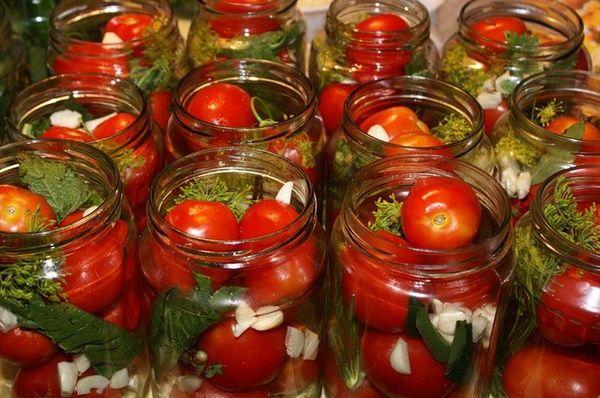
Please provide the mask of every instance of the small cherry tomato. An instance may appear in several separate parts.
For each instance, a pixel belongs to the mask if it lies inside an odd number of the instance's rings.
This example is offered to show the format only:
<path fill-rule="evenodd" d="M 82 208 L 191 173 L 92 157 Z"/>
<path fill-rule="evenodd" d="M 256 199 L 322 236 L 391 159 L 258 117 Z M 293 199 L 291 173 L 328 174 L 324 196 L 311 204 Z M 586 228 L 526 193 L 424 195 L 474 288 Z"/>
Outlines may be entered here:
<path fill-rule="evenodd" d="M 4 333 L 0 331 L 0 357 L 8 361 L 22 366 L 29 367 L 39 365 L 54 355 L 58 349 L 56 345 L 47 337 L 35 331 L 17 328 Z"/>
<path fill-rule="evenodd" d="M 250 128 L 256 123 L 256 119 L 252 111 L 251 102 L 251 96 L 243 89 L 235 85 L 227 83 L 216 83 L 202 88 L 196 92 L 187 106 L 187 111 L 193 116 L 202 121 L 216 125 L 226 127 L 233 127 Z"/>
<path fill-rule="evenodd" d="M 170 107 L 172 99 L 172 94 L 165 90 L 158 90 L 151 93 L 150 92 L 149 99 L 152 111 L 152 115 L 153 119 L 164 132 L 166 128 L 170 114 Z"/>
<path fill-rule="evenodd" d="M 278 377 L 271 383 L 267 387 L 270 393 L 274 395 L 287 395 L 299 392 L 312 383 L 316 383 L 319 373 L 319 362 L 312 360 L 305 360 L 300 357 L 293 359 L 288 359 Z"/>
<path fill-rule="evenodd" d="M 508 111 L 508 105 L 506 101 L 502 99 L 499 105 L 495 108 L 488 108 L 484 109 L 484 131 L 486 135 L 491 136 L 494 127 L 498 119 Z"/>
<path fill-rule="evenodd" d="M 418 132 L 411 132 L 395 136 L 389 143 L 396 145 L 392 146 L 387 146 L 383 149 L 386 156 L 390 156 L 409 153 L 415 153 L 418 151 L 413 148 L 440 148 L 445 146 L 444 142 L 430 134 Z M 448 157 L 452 157 L 452 152 L 446 148 L 432 150 L 422 149 L 428 153 L 432 153 Z"/>
<path fill-rule="evenodd" d="M 481 19 L 473 23 L 471 28 L 476 34 L 475 38 L 476 42 L 496 52 L 504 51 L 507 40 L 505 35 L 510 32 L 520 35 L 527 33 L 527 28 L 525 24 L 520 18 L 508 16 L 494 16 Z"/>
<path fill-rule="evenodd" d="M 0 232 L 21 233 L 31 232 L 43 227 L 43 229 L 54 228 L 57 220 L 54 212 L 44 197 L 34 193 L 24 188 L 6 184 L 0 184 Z"/>
<path fill-rule="evenodd" d="M 285 345 L 286 327 L 281 326 L 265 331 L 257 331 L 251 328 L 247 330 L 239 337 L 235 337 L 233 333 L 234 320 L 225 320 L 212 327 L 200 337 L 197 347 L 208 355 L 207 366 L 213 366 L 222 365 L 222 374 L 217 374 L 210 378 L 211 383 L 220 388 L 232 391 L 237 391 L 255 388 L 263 386 L 274 380 L 280 372 L 287 358 Z"/>
<path fill-rule="evenodd" d="M 122 52 L 112 49 L 101 43 L 89 42 L 81 42 L 69 45 L 65 53 L 60 55 L 55 59 L 53 64 L 54 74 L 83 73 L 101 73 L 119 77 L 127 77 L 129 73 L 129 65 L 128 56 Z"/>
<path fill-rule="evenodd" d="M 546 128 L 547 130 L 560 135 L 565 133 L 567 129 L 576 124 L 582 121 L 573 116 L 559 116 L 551 121 Z M 581 139 L 589 141 L 596 141 L 600 140 L 600 129 L 599 129 L 591 123 L 585 122 L 584 130 L 583 135 Z"/>
<path fill-rule="evenodd" d="M 398 15 L 390 13 L 381 13 L 369 17 L 358 23 L 355 28 L 358 32 L 394 32 L 407 30 L 409 26 L 407 22 L 403 18 Z"/>
<path fill-rule="evenodd" d="M 429 398 L 446 396 L 453 388 L 453 383 L 445 377 L 446 366 L 438 361 L 433 357 L 424 343 L 420 338 L 411 337 L 406 334 L 388 334 L 377 331 L 367 330 L 364 334 L 361 341 L 361 361 L 363 370 L 371 383 L 391 397 Z M 390 359 L 391 354 L 396 344 L 399 339 L 403 339 L 407 345 L 410 368 L 410 374 L 399 373 L 391 366 Z"/>
<path fill-rule="evenodd" d="M 360 123 L 360 127 L 364 132 L 368 132 L 371 127 L 377 124 L 383 127 L 391 140 L 398 136 L 403 134 L 416 132 L 429 133 L 429 129 L 427 125 L 421 121 L 415 112 L 408 108 L 403 106 L 395 106 L 377 112 L 370 115 L 363 121 Z"/>
<path fill-rule="evenodd" d="M 129 113 L 118 113 L 109 119 L 104 121 L 94 128 L 92 134 L 96 140 L 100 140 L 109 138 L 114 136 L 128 127 L 138 118 L 134 115 Z M 129 139 L 126 137 L 116 137 L 115 142 L 119 143 L 123 143 Z"/>
<path fill-rule="evenodd" d="M 253 204 L 245 213 L 241 219 L 239 225 L 241 239 L 250 239 L 262 237 L 280 231 L 295 221 L 299 215 L 293 206 L 278 201 L 273 199 L 265 199 Z"/>
<path fill-rule="evenodd" d="M 146 14 L 134 13 L 126 13 L 111 18 L 107 23 L 105 27 L 105 31 L 114 33 L 123 41 L 130 41 L 142 38 L 152 21 L 152 16 Z"/>
<path fill-rule="evenodd" d="M 271 152 L 276 153 L 286 158 L 302 168 L 304 172 L 308 175 L 310 181 L 315 185 L 318 183 L 319 172 L 317 169 L 317 162 L 315 157 L 319 155 L 314 155 L 315 147 L 314 143 L 305 132 L 294 137 L 277 139 L 269 143 L 267 150 Z"/>
<path fill-rule="evenodd" d="M 140 326 L 142 315 L 142 301 L 140 289 L 137 283 L 132 283 L 124 289 L 123 294 L 113 303 L 101 312 L 98 316 L 106 321 L 131 332 L 136 331 Z"/>
<path fill-rule="evenodd" d="M 351 91 L 353 91 L 356 85 L 339 83 L 330 83 L 323 88 L 318 98 L 318 108 L 323 120 L 328 136 L 332 135 L 334 131 L 338 129 L 342 118 L 344 103 Z"/>
<path fill-rule="evenodd" d="M 453 249 L 462 247 L 471 243 L 478 233 L 481 220 L 482 209 L 476 194 L 472 187 L 458 178 L 442 177 L 428 177 L 420 179 L 414 184 L 402 206 L 402 228 L 408 242 L 417 247 L 433 249 Z"/>
<path fill-rule="evenodd" d="M 85 131 L 78 129 L 73 129 L 64 127 L 60 127 L 52 126 L 43 133 L 40 137 L 42 139 L 52 139 L 69 140 L 83 142 L 89 142 L 93 141 L 93 137 Z"/>
<path fill-rule="evenodd" d="M 57 354 L 48 361 L 39 366 L 30 368 L 21 368 L 15 379 L 13 387 L 13 394 L 15 394 L 15 398 L 60 398 L 61 396 L 57 366 L 58 362 L 70 361 L 69 357 L 63 354 Z"/>
<path fill-rule="evenodd" d="M 193 200 L 189 199 L 181 202 L 173 207 L 164 218 L 170 225 L 187 234 L 199 238 L 203 238 L 217 240 L 235 240 L 239 238 L 239 227 L 238 222 L 234 214 L 225 204 L 217 202 Z"/>

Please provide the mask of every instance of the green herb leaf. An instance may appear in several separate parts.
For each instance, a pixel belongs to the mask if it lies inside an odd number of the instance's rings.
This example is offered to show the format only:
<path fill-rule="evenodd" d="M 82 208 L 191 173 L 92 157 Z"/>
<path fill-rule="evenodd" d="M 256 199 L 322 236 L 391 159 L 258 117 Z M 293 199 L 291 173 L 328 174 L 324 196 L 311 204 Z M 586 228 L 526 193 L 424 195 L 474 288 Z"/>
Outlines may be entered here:
<path fill-rule="evenodd" d="M 60 220 L 67 215 L 80 208 L 87 203 L 93 204 L 97 204 L 99 197 L 86 181 L 77 174 L 74 169 L 62 162 L 38 158 L 22 153 L 19 157 L 19 177 L 22 183 L 27 186 L 32 191 L 43 196 L 54 210 Z"/>
<path fill-rule="evenodd" d="M 208 366 L 204 372 L 204 376 L 209 379 L 215 376 L 216 375 L 224 375 L 223 371 L 224 365 L 220 364 L 212 364 Z"/>
<path fill-rule="evenodd" d="M 427 312 L 426 307 L 414 297 L 410 295 L 409 300 L 409 306 L 408 310 L 406 326 L 406 330 L 409 335 L 413 337 L 419 337 L 419 332 L 416 325 L 417 319 L 417 314 L 421 311 Z"/>
<path fill-rule="evenodd" d="M 428 77 L 432 77 L 431 73 L 428 67 L 427 59 L 424 51 L 418 51 L 412 55 L 412 58 L 410 62 L 405 68 L 405 73 L 408 75 Z"/>
<path fill-rule="evenodd" d="M 534 73 L 540 71 L 540 67 L 536 62 L 529 59 L 529 57 L 536 54 L 539 48 L 539 39 L 537 36 L 526 33 L 520 35 L 514 32 L 505 32 L 507 47 L 505 54 L 508 58 L 511 58 L 511 70 L 515 76 L 524 77 Z"/>
<path fill-rule="evenodd" d="M 23 260 L 19 261 L 13 265 L 5 267 L 0 270 L 0 297 L 17 302 L 28 302 L 38 296 L 53 302 L 57 302 L 63 299 L 63 290 L 59 280 L 47 277 L 52 274 L 58 274 L 59 266 L 56 259 L 52 258 L 37 258 L 39 259 Z"/>
<path fill-rule="evenodd" d="M 402 203 L 397 201 L 397 200 L 394 194 L 390 195 L 388 200 L 378 198 L 375 204 L 377 209 L 373 213 L 375 222 L 369 223 L 369 228 L 374 231 L 382 230 L 398 235 L 402 235 L 401 217 Z"/>
<path fill-rule="evenodd" d="M 581 140 L 583 137 L 585 130 L 585 123 L 583 122 L 577 122 L 564 131 L 564 132 L 563 136 L 575 139 Z"/>
<path fill-rule="evenodd" d="M 50 117 L 44 117 L 29 123 L 25 124 L 22 129 L 22 133 L 27 136 L 35 139 L 39 138 L 43 133 L 51 127 Z"/>
<path fill-rule="evenodd" d="M 65 108 L 80 113 L 84 122 L 88 121 L 93 119 L 94 117 L 85 107 L 77 102 L 74 97 L 72 93 L 71 93 L 68 99 L 64 104 Z"/>
<path fill-rule="evenodd" d="M 417 309 L 416 322 L 416 328 L 421 336 L 425 344 L 432 355 L 438 362 L 447 363 L 450 355 L 450 348 L 446 342 L 433 325 L 425 308 Z"/>
<path fill-rule="evenodd" d="M 472 344 L 472 325 L 464 321 L 458 321 L 456 324 L 455 331 L 452 344 L 451 343 L 445 375 L 448 379 L 456 383 L 460 383 L 464 381 L 469 370 Z"/>
<path fill-rule="evenodd" d="M 446 116 L 439 122 L 437 126 L 431 129 L 431 133 L 436 137 L 442 140 L 446 144 L 451 144 L 462 140 L 468 136 L 473 130 L 473 128 L 467 119 L 457 114 L 453 113 Z"/>
<path fill-rule="evenodd" d="M 211 181 L 207 181 L 202 179 L 196 179 L 190 182 L 181 188 L 181 192 L 175 200 L 175 204 L 178 204 L 185 200 L 214 201 L 222 203 L 228 206 L 239 219 L 245 213 L 251 202 L 249 198 L 251 194 L 251 186 L 245 185 L 236 190 L 231 189 L 226 183 L 218 178 Z"/>
<path fill-rule="evenodd" d="M 162 88 L 167 88 L 171 86 L 173 75 L 169 61 L 163 58 L 159 58 L 150 66 L 145 66 L 138 60 L 133 60 L 131 63 L 131 70 L 128 77 L 143 91 L 147 94 Z"/>
<path fill-rule="evenodd" d="M 0 297 L 0 304 L 18 316 L 19 325 L 24 328 L 36 330 L 48 337 L 65 351 L 70 354 L 85 354 L 90 361 L 95 373 L 110 378 L 117 371 L 130 365 L 134 358 L 140 353 L 142 346 L 141 339 L 136 336 L 74 306 L 64 303 L 46 303 L 38 298 L 25 304 L 2 297 Z"/>

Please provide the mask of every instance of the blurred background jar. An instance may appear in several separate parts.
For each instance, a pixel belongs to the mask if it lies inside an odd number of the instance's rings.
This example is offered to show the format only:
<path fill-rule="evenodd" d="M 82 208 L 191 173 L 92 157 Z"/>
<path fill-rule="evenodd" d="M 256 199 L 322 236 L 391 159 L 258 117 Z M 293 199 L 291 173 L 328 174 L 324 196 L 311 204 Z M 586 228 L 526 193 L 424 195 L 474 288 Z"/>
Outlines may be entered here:
<path fill-rule="evenodd" d="M 154 120 L 164 129 L 168 118 L 171 95 L 170 91 L 185 73 L 186 67 L 184 56 L 183 40 L 179 32 L 176 19 L 167 0 L 152 0 L 141 2 L 94 0 L 63 0 L 54 10 L 51 21 L 50 42 L 48 65 L 53 74 L 78 73 L 102 73 L 130 79 L 143 90 L 150 100 Z"/>
<path fill-rule="evenodd" d="M 203 0 L 198 3 L 198 11 L 192 22 L 188 37 L 187 52 L 193 66 L 195 67 L 227 59 L 242 59 L 246 58 L 261 59 L 279 62 L 303 70 L 305 63 L 305 46 L 306 26 L 303 15 L 296 6 L 296 0 L 260 0 L 251 2 L 238 0 Z"/>
<path fill-rule="evenodd" d="M 0 330 L 0 394 L 5 397 L 28 398 L 35 396 L 88 396 L 92 390 L 103 390 L 105 395 L 143 397 L 148 367 L 142 337 L 138 332 L 141 325 L 141 295 L 135 241 L 137 235 L 132 213 L 125 198 L 117 167 L 106 154 L 88 145 L 64 141 L 27 141 L 0 147 L 1 171 L 0 197 L 2 212 L 0 219 L 1 306 L 2 324 Z"/>
<path fill-rule="evenodd" d="M 459 16 L 459 31 L 448 40 L 443 51 L 441 73 L 442 79 L 461 87 L 477 98 L 484 109 L 486 133 L 490 134 L 496 120 L 508 110 L 507 98 L 521 79 L 540 71 L 564 69 L 591 70 L 591 61 L 587 52 L 583 47 L 583 23 L 578 14 L 565 4 L 547 2 L 540 0 L 525 0 L 517 2 L 505 2 L 490 0 L 474 0 L 464 5 Z"/>
<path fill-rule="evenodd" d="M 517 224 L 515 232 L 517 266 L 514 286 L 509 299 L 507 317 L 511 322 L 504 325 L 500 339 L 496 377 L 491 392 L 495 397 L 593 397 L 600 394 L 600 381 L 597 376 L 600 371 L 600 299 L 600 206 L 600 165 L 584 165 L 559 172 L 544 182 L 537 191 L 530 210 Z"/>
<path fill-rule="evenodd" d="M 576 165 L 593 163 L 600 164 L 600 127 L 599 120 L 600 93 L 600 74 L 580 71 L 552 71 L 534 75 L 522 81 L 512 93 L 510 111 L 497 122 L 491 137 L 497 159 L 498 173 L 501 183 L 511 198 L 515 217 L 520 217 L 527 211 L 538 185 L 556 172 Z"/>
<path fill-rule="evenodd" d="M 173 109 L 166 133 L 166 147 L 171 160 L 202 149 L 235 145 L 242 145 L 261 148 L 282 155 L 298 165 L 306 172 L 313 184 L 319 185 L 324 177 L 323 160 L 325 137 L 321 118 L 318 114 L 315 95 L 307 78 L 296 69 L 275 62 L 260 60 L 230 60 L 203 66 L 191 72 L 180 82 L 175 93 Z"/>
<path fill-rule="evenodd" d="M 363 85 L 353 92 L 346 101 L 341 127 L 334 135 L 328 148 L 329 175 L 328 182 L 328 220 L 331 224 L 338 215 L 349 182 L 357 171 L 378 159 L 404 153 L 427 153 L 455 157 L 477 166 L 492 174 L 494 170 L 494 155 L 490 141 L 483 132 L 481 108 L 474 98 L 455 86 L 428 78 L 409 76 L 384 79 Z"/>
<path fill-rule="evenodd" d="M 376 3 L 364 0 L 336 0 L 331 3 L 326 19 L 325 32 L 316 36 L 312 43 L 309 67 L 309 75 L 319 94 L 319 105 L 323 115 L 328 134 L 332 134 L 339 124 L 344 99 L 355 85 L 387 77 L 407 75 L 436 76 L 438 58 L 437 51 L 429 39 L 430 22 L 427 10 L 420 2 L 409 0 L 387 0 Z"/>
<path fill-rule="evenodd" d="M 148 103 L 141 90 L 129 81 L 105 75 L 72 74 L 51 77 L 33 84 L 23 90 L 11 103 L 7 121 L 8 137 L 10 141 L 16 141 L 34 139 L 56 139 L 86 142 L 106 152 L 117 164 L 125 189 L 125 193 L 133 208 L 139 227 L 145 226 L 145 207 L 151 181 L 164 165 L 163 154 L 162 136 L 160 131 L 152 120 Z"/>
<path fill-rule="evenodd" d="M 509 201 L 499 184 L 486 172 L 464 162 L 439 156 L 418 154 L 397 156 L 380 160 L 360 171 L 350 183 L 343 207 L 332 232 L 331 247 L 335 262 L 328 282 L 329 302 L 328 342 L 325 367 L 325 394 L 330 397 L 352 396 L 427 397 L 480 397 L 487 389 L 493 371 L 493 360 L 499 331 L 504 315 L 506 294 L 513 275 L 512 233 Z M 421 243 L 413 241 L 416 231 L 409 226 L 417 226 L 408 219 L 423 217 L 423 212 L 414 212 L 412 195 L 425 202 L 431 200 L 439 214 L 455 227 L 437 231 L 422 224 L 423 231 L 416 234 Z M 473 239 L 460 245 L 446 246 L 468 229 Z M 478 222 L 465 215 L 473 205 L 480 209 Z M 434 249 L 422 242 L 443 243 Z M 408 205 L 412 211 L 403 211 Z"/>
<path fill-rule="evenodd" d="M 316 198 L 311 183 L 299 167 L 280 156 L 264 151 L 239 147 L 227 147 L 198 152 L 175 161 L 156 178 L 151 190 L 148 209 L 148 226 L 142 237 L 140 249 L 141 264 L 147 282 L 146 303 L 152 306 L 148 333 L 153 369 L 152 390 L 156 397 L 194 397 L 199 395 L 248 394 L 264 396 L 304 396 L 318 398 L 321 392 L 320 370 L 322 357 L 321 348 L 323 321 L 322 281 L 325 269 L 325 235 L 317 220 Z"/>

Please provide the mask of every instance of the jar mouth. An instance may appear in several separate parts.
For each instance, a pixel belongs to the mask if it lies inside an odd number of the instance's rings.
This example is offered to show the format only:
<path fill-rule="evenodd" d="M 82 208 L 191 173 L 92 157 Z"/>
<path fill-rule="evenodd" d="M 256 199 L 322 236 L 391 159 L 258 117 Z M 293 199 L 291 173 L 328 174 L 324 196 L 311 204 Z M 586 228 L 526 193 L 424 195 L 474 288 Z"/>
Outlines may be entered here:
<path fill-rule="evenodd" d="M 335 37 L 343 43 L 352 43 L 352 47 L 360 47 L 369 52 L 396 51 L 400 48 L 407 49 L 418 47 L 428 40 L 429 36 L 430 23 L 429 14 L 424 5 L 417 1 L 411 0 L 382 0 L 375 2 L 368 0 L 334 0 L 330 6 L 326 18 L 326 30 L 329 37 Z M 362 31 L 356 28 L 356 19 L 362 17 L 366 14 L 379 14 L 388 13 L 395 14 L 403 18 L 409 27 L 402 31 L 370 32 Z M 373 48 L 374 44 L 378 48 Z"/>
<path fill-rule="evenodd" d="M 513 47 L 515 51 L 529 58 L 544 60 L 558 58 L 577 50 L 583 43 L 584 35 L 583 22 L 580 16 L 570 7 L 561 3 L 552 2 L 551 4 L 543 0 L 508 1 L 504 2 L 492 0 L 471 0 L 462 7 L 459 16 L 459 37 L 471 47 L 482 49 L 490 47 L 495 48 L 506 48 L 505 42 L 485 37 L 472 29 L 472 25 L 476 22 L 486 18 L 500 16 L 509 16 L 516 17 L 527 22 L 535 23 L 563 36 L 563 41 L 548 43 L 540 43 L 536 51 L 533 55 L 527 45 L 517 45 Z"/>
<path fill-rule="evenodd" d="M 38 252 L 42 250 L 53 250 L 67 246 L 77 240 L 90 237 L 119 216 L 122 207 L 124 191 L 117 167 L 108 155 L 96 148 L 82 143 L 60 140 L 30 140 L 6 145 L 0 148 L 0 181 L 4 184 L 18 185 L 19 156 L 28 154 L 48 160 L 60 161 L 74 168 L 81 175 L 85 175 L 85 179 L 95 190 L 103 193 L 103 202 L 93 211 L 79 220 L 66 226 L 58 226 L 54 229 L 36 232 L 18 233 L 0 232 L 0 239 L 3 249 L 8 252 L 25 255 Z"/>
<path fill-rule="evenodd" d="M 478 102 L 469 94 L 456 86 L 429 78 L 417 76 L 401 76 L 390 78 L 386 78 L 361 85 L 350 94 L 344 105 L 343 124 L 349 138 L 366 148 L 379 145 L 383 152 L 396 150 L 433 153 L 450 151 L 455 156 L 460 156 L 466 153 L 477 145 L 483 137 L 483 112 Z M 433 147 L 411 147 L 383 141 L 368 135 L 366 131 L 360 128 L 358 121 L 362 116 L 367 116 L 374 110 L 383 110 L 395 106 L 405 106 L 414 111 L 415 109 L 440 113 L 444 116 L 451 114 L 459 115 L 468 121 L 472 129 L 464 138 L 455 142 Z"/>
<path fill-rule="evenodd" d="M 177 250 L 191 257 L 201 258 L 205 261 L 216 261 L 218 266 L 226 268 L 244 268 L 248 262 L 278 252 L 306 239 L 310 232 L 314 231 L 316 216 L 316 202 L 314 188 L 300 167 L 290 162 L 285 158 L 267 151 L 242 147 L 225 147 L 205 150 L 188 155 L 177 160 L 157 175 L 150 191 L 148 208 L 150 232 L 159 240 L 171 246 L 175 245 Z M 212 180 L 216 178 L 242 178 L 253 179 L 254 197 L 260 184 L 263 189 L 262 194 L 274 199 L 278 189 L 287 181 L 294 181 L 291 204 L 298 212 L 296 219 L 284 228 L 267 235 L 250 239 L 224 240 L 201 238 L 186 233 L 170 225 L 164 218 L 167 210 L 173 205 L 177 193 L 188 183 L 199 179 Z M 218 246 L 218 250 L 207 250 Z M 277 239 L 284 235 L 286 239 Z"/>
<path fill-rule="evenodd" d="M 589 251 L 570 241 L 552 226 L 544 213 L 544 207 L 553 197 L 557 183 L 561 178 L 566 180 L 575 198 L 584 201 L 596 202 L 600 196 L 600 164 L 578 166 L 558 172 L 541 184 L 532 202 L 532 231 L 544 245 L 547 249 L 567 263 L 576 265 L 594 272 L 600 272 L 600 252 Z"/>
<path fill-rule="evenodd" d="M 510 202 L 500 184 L 483 170 L 462 161 L 437 155 L 417 154 L 413 155 L 401 155 L 385 158 L 372 163 L 357 173 L 348 187 L 348 192 L 343 203 L 339 222 L 349 238 L 363 254 L 379 259 L 385 259 L 386 265 L 403 272 L 425 273 L 429 276 L 445 277 L 471 273 L 492 266 L 504 258 L 508 250 L 506 243 L 511 237 L 511 225 Z M 371 230 L 361 213 L 361 205 L 391 191 L 391 186 L 395 195 L 405 196 L 416 178 L 432 176 L 459 177 L 474 189 L 483 208 L 487 210 L 495 222 L 493 234 L 477 242 L 461 248 L 446 250 L 437 250 L 413 247 Z M 407 262 L 402 259 L 406 254 L 419 260 L 414 262 Z"/>
<path fill-rule="evenodd" d="M 574 152 L 585 154 L 591 154 L 600 153 L 600 141 L 587 140 L 569 137 L 554 133 L 535 123 L 528 109 L 532 109 L 541 102 L 548 100 L 566 100 L 574 105 L 587 107 L 591 109 L 600 109 L 600 74 L 594 72 L 559 70 L 548 72 L 541 72 L 525 78 L 517 85 L 510 98 L 511 115 L 526 133 L 532 137 L 531 141 L 541 141 L 545 143 L 553 143 Z"/>
<path fill-rule="evenodd" d="M 47 117 L 53 112 L 65 109 L 64 104 L 72 98 L 80 105 L 100 108 L 108 112 L 98 118 L 107 115 L 109 110 L 113 112 L 126 112 L 135 115 L 135 120 L 127 127 L 106 138 L 94 139 L 88 143 L 103 147 L 109 147 L 109 152 L 117 152 L 123 149 L 134 145 L 145 138 L 152 122 L 149 117 L 149 111 L 147 101 L 141 90 L 131 81 L 107 75 L 83 73 L 81 74 L 67 74 L 52 76 L 29 85 L 16 96 L 10 104 L 6 120 L 8 132 L 12 140 L 29 140 L 33 138 L 23 133 L 24 125 L 41 117 Z"/>
<path fill-rule="evenodd" d="M 284 137 L 295 132 L 303 129 L 309 124 L 316 113 L 317 105 L 316 97 L 309 79 L 299 71 L 292 67 L 271 61 L 254 59 L 244 59 L 240 60 L 230 60 L 204 65 L 188 73 L 179 83 L 175 91 L 173 106 L 173 115 L 179 122 L 193 133 L 210 137 L 217 136 L 230 139 L 231 144 L 243 143 L 257 144 Z M 260 84 L 265 84 L 286 94 L 290 99 L 302 104 L 292 116 L 285 120 L 268 126 L 243 128 L 221 126 L 203 121 L 188 112 L 187 106 L 196 93 L 200 90 L 216 83 L 238 84 L 243 87 L 247 83 Z"/>
<path fill-rule="evenodd" d="M 203 9 L 215 15 L 215 17 L 222 16 L 231 16 L 237 18 L 244 18 L 260 16 L 270 16 L 274 14 L 279 14 L 284 13 L 296 6 L 298 0 L 271 0 L 261 1 L 261 3 L 251 4 L 242 0 L 238 1 L 233 1 L 227 0 L 224 5 L 221 0 L 200 0 L 200 3 Z"/>

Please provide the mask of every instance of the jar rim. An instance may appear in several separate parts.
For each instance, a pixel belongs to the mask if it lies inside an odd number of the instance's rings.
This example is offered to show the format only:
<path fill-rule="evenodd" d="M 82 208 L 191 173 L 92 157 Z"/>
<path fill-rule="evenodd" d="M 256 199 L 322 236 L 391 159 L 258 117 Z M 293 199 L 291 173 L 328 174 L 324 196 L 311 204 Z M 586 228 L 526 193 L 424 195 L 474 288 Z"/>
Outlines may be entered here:
<path fill-rule="evenodd" d="M 252 4 L 242 1 L 235 1 L 227 0 L 227 6 L 234 6 L 238 5 L 248 9 L 248 12 L 238 12 L 215 9 L 215 3 L 219 0 L 199 0 L 200 6 L 206 11 L 217 16 L 234 16 L 241 19 L 254 17 L 264 15 L 270 16 L 284 13 L 296 7 L 298 0 L 267 0 L 257 4 Z M 273 5 L 274 7 L 265 8 L 265 5 Z"/>

